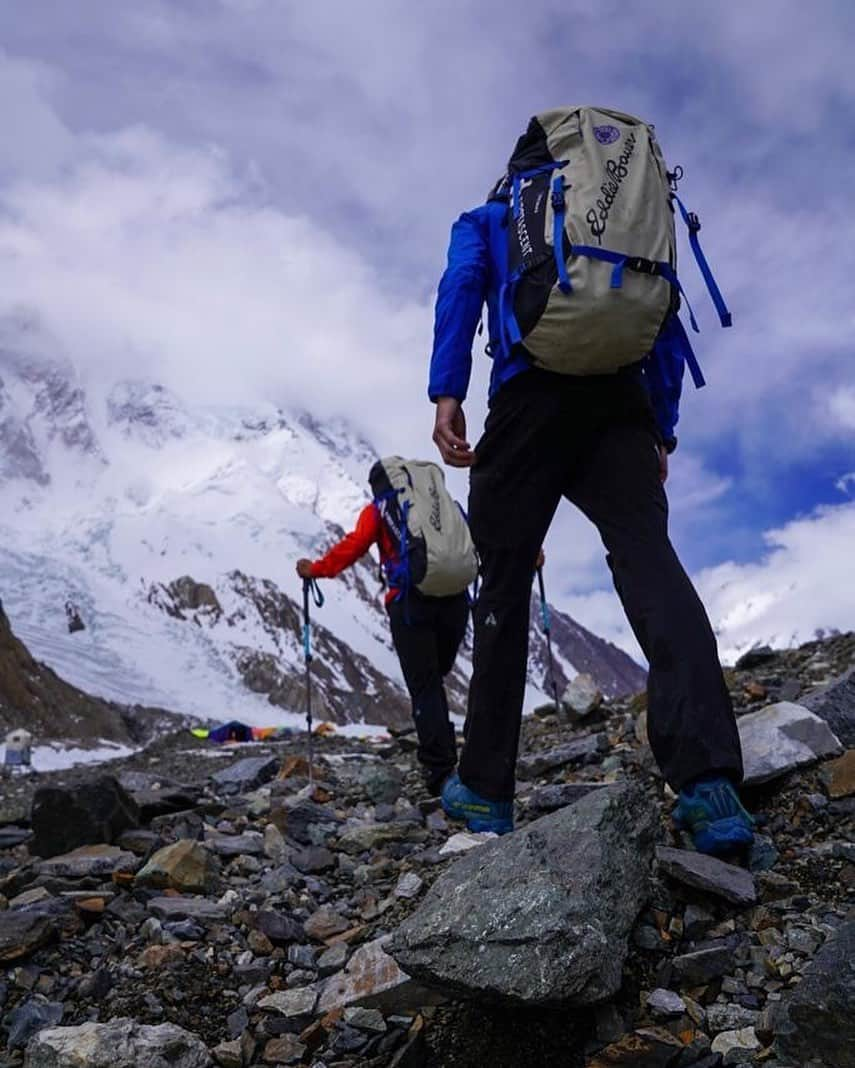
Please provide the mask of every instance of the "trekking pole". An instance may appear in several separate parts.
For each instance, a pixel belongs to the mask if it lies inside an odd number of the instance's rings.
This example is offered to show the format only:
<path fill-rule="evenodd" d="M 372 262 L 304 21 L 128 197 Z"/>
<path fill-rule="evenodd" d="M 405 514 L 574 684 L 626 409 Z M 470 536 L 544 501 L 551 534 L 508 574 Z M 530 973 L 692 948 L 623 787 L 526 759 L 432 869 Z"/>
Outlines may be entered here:
<path fill-rule="evenodd" d="M 548 654 L 550 683 L 552 689 L 556 712 L 560 714 L 560 703 L 557 688 L 551 642 L 551 621 L 549 607 L 546 598 L 542 567 L 537 567 L 537 574 L 541 605 L 542 626 L 546 637 Z"/>
<path fill-rule="evenodd" d="M 310 615 L 310 599 L 319 609 L 324 604 L 324 598 L 315 578 L 303 579 L 303 640 L 305 660 L 306 680 L 306 708 L 307 740 L 309 775 L 309 783 L 313 783 L 313 744 L 312 721 L 311 668 L 312 657 L 311 644 Z"/>

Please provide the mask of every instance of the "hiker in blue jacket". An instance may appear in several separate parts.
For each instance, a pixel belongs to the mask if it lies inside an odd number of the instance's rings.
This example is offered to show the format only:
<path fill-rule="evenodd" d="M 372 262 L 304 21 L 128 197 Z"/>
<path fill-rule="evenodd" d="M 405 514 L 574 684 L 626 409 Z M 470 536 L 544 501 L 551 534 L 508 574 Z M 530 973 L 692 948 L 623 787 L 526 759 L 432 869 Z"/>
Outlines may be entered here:
<path fill-rule="evenodd" d="M 428 396 L 436 406 L 433 438 L 446 464 L 470 470 L 469 518 L 482 569 L 481 593 L 474 614 L 474 655 L 464 747 L 457 771 L 443 790 L 444 811 L 476 830 L 512 830 L 515 771 L 526 675 L 530 591 L 537 554 L 561 498 L 566 497 L 599 528 L 617 592 L 648 663 L 648 725 L 651 747 L 667 781 L 680 796 L 674 817 L 690 830 L 700 851 L 723 853 L 751 843 L 753 823 L 735 793 L 742 776 L 742 757 L 734 715 L 708 617 L 670 542 L 667 527 L 668 506 L 663 486 L 668 474 L 668 456 L 675 449 L 679 386 L 642 361 L 611 374 L 571 375 L 536 368 L 523 345 L 509 343 L 500 312 L 508 278 L 508 198 L 494 194 L 485 204 L 461 215 L 452 228 L 447 267 L 438 288 Z M 469 385 L 473 342 L 485 301 L 492 367 L 489 408 L 483 435 L 473 449 L 469 441 L 463 407 Z"/>

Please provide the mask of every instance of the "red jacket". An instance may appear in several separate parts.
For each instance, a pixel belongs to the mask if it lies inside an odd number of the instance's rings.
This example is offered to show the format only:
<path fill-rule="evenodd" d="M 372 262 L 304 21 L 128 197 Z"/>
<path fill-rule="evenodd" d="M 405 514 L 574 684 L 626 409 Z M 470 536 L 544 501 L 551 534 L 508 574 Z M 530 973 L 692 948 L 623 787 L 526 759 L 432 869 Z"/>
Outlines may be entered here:
<path fill-rule="evenodd" d="M 321 558 L 312 563 L 311 575 L 315 578 L 333 578 L 353 564 L 368 552 L 372 545 L 377 544 L 379 548 L 381 564 L 397 563 L 399 556 L 398 549 L 390 533 L 380 517 L 378 509 L 372 502 L 364 508 L 357 519 L 356 527 L 336 544 Z M 388 604 L 398 593 L 398 589 L 388 589 L 385 600 Z"/>

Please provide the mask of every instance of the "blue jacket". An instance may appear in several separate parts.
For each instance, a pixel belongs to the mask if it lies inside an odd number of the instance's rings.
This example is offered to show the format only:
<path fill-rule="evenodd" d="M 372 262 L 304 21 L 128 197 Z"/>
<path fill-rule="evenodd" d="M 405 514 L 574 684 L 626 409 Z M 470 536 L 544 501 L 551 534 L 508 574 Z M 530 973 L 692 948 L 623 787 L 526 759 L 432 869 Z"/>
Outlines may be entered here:
<path fill-rule="evenodd" d="M 493 361 L 490 383 L 490 397 L 511 378 L 532 366 L 527 356 L 508 349 L 503 343 L 498 308 L 499 293 L 507 277 L 507 206 L 502 200 L 493 200 L 461 215 L 452 227 L 447 266 L 439 284 L 435 314 L 434 343 L 430 367 L 429 396 L 434 401 L 441 396 L 452 396 L 463 402 L 468 391 L 472 362 L 472 346 L 485 301 L 487 305 L 488 352 Z M 671 449 L 675 444 L 674 428 L 677 421 L 682 375 L 682 361 L 672 367 L 650 366 L 646 359 L 637 368 L 647 388 L 663 440 Z"/>

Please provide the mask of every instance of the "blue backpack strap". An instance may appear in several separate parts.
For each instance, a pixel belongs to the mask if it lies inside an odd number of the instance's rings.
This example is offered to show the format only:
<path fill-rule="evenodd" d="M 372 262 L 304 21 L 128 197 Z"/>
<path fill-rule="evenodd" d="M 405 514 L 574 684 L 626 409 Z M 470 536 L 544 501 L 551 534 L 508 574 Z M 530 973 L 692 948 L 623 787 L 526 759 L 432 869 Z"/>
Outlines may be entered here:
<path fill-rule="evenodd" d="M 551 201 L 554 213 L 553 224 L 553 245 L 555 262 L 558 276 L 558 286 L 563 293 L 568 294 L 572 292 L 572 288 L 567 270 L 563 249 L 565 211 L 566 212 L 565 184 L 563 175 L 556 175 L 553 180 Z"/>
<path fill-rule="evenodd" d="M 697 235 L 701 227 L 700 221 L 695 213 L 688 212 L 683 203 L 676 193 L 672 193 L 688 231 L 690 245 L 720 320 L 722 327 L 730 327 L 732 323 L 732 317 L 727 307 L 703 252 Z"/>
<path fill-rule="evenodd" d="M 699 333 L 699 328 L 691 306 L 675 271 L 671 265 L 665 261 L 649 261 L 595 246 L 577 244 L 572 246 L 572 253 L 613 264 L 611 288 L 621 288 L 624 268 L 628 266 L 632 269 L 664 278 L 680 293 L 686 305 L 692 329 Z"/>

